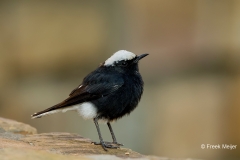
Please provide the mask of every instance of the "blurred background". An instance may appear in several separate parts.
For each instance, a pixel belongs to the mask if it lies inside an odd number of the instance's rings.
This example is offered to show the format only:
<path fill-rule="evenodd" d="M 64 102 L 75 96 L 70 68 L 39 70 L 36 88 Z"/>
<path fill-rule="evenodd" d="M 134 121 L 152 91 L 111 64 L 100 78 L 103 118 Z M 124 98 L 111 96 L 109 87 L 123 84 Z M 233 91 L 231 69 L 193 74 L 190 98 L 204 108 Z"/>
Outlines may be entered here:
<path fill-rule="evenodd" d="M 240 1 L 236 0 L 141 0 L 101 1 L 95 0 L 81 1 L 0 1 L 0 116 L 27 123 L 37 128 L 39 133 L 48 132 L 64 132 L 77 133 L 94 141 L 98 141 L 97 131 L 92 120 L 85 121 L 74 112 L 61 113 L 35 120 L 30 119 L 31 114 L 49 107 L 67 98 L 69 93 L 82 82 L 83 77 L 88 73 L 96 68 L 115 52 L 121 49 L 128 50 L 136 54 L 150 53 L 151 54 L 140 62 L 140 71 L 145 82 L 145 90 L 139 106 L 132 114 L 116 122 L 112 125 L 119 142 L 123 143 L 126 147 L 141 153 L 174 158 L 232 159 L 239 159 L 240 155 L 240 35 Z M 219 149 L 217 150 L 201 149 L 201 144 L 229 144 L 238 145 L 236 150 Z M 112 140 L 106 125 L 100 125 L 105 140 Z"/>

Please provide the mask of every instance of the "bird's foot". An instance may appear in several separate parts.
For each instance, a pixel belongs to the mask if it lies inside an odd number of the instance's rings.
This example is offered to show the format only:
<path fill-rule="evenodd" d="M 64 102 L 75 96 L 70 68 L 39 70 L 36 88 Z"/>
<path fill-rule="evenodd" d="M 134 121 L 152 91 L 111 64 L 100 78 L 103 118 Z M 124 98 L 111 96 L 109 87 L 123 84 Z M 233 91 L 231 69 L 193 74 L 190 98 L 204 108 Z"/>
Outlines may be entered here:
<path fill-rule="evenodd" d="M 101 145 L 106 152 L 108 150 L 106 148 L 116 149 L 121 147 L 119 146 L 123 146 L 123 144 L 120 144 L 116 142 L 111 142 L 102 141 L 98 142 L 91 142 L 96 145 Z"/>
<path fill-rule="evenodd" d="M 123 146 L 125 145 L 117 142 L 111 142 L 114 144 L 119 146 Z"/>

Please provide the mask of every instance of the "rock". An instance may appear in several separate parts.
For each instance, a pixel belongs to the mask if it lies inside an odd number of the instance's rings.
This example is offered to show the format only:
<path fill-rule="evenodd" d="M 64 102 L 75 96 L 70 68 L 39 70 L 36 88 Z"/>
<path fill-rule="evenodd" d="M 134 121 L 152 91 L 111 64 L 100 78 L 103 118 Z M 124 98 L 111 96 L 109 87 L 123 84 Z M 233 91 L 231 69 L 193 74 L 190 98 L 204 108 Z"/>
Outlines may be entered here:
<path fill-rule="evenodd" d="M 90 139 L 84 138 L 81 136 L 76 134 L 64 133 L 45 133 L 41 134 L 37 134 L 31 135 L 21 138 L 22 141 L 29 144 L 34 147 L 36 147 L 39 149 L 61 154 L 68 155 L 84 155 L 99 154 L 103 154 L 114 155 L 119 157 L 128 158 L 126 157 L 134 158 L 138 158 L 143 157 L 142 155 L 129 149 L 124 148 L 118 149 L 108 149 L 108 151 L 107 152 L 103 150 L 101 146 L 92 144 Z M 128 155 L 124 154 L 127 152 L 131 153 Z"/>
<path fill-rule="evenodd" d="M 6 131 L 7 131 L 20 134 L 33 134 L 37 133 L 37 130 L 29 125 L 19 122 L 8 119 L 2 118 L 0 116 L 0 130 L 1 128 L 4 129 Z"/>
<path fill-rule="evenodd" d="M 35 150 L 24 148 L 3 148 L 5 149 L 0 149 L 0 154 L 1 160 L 3 159 L 4 160 L 89 160 L 90 158 L 85 157 L 81 157 L 68 155 L 56 154 L 49 152 L 47 152 L 39 150 Z"/>
<path fill-rule="evenodd" d="M 171 159 L 151 156 L 146 156 L 126 148 L 112 149 L 108 149 L 108 151 L 104 151 L 101 146 L 92 144 L 90 139 L 85 138 L 77 134 L 67 133 L 49 133 L 35 134 L 37 133 L 36 129 L 26 124 L 3 118 L 0 118 L 0 154 L 1 160 L 16 160 L 14 159 L 23 160 L 29 159 L 40 160 L 80 160 L 90 159 L 93 160 L 101 159 L 108 160 L 119 160 L 127 158 L 130 160 L 132 159 L 151 160 L 169 160 Z"/>
<path fill-rule="evenodd" d="M 72 160 L 81 158 L 82 159 L 98 159 L 98 155 L 99 156 L 105 159 L 103 155 L 109 155 L 105 158 L 111 159 L 132 158 L 143 158 L 144 156 L 140 154 L 129 149 L 124 148 L 118 149 L 108 149 L 107 152 L 103 150 L 101 146 L 91 144 L 91 140 L 83 137 L 77 134 L 65 133 L 49 133 L 35 134 L 37 133 L 36 129 L 26 124 L 3 118 L 0 118 L 0 157 L 4 159 L 24 159 L 27 157 L 32 157 L 32 159 L 65 159 Z M 128 152 L 130 154 L 124 154 Z"/>

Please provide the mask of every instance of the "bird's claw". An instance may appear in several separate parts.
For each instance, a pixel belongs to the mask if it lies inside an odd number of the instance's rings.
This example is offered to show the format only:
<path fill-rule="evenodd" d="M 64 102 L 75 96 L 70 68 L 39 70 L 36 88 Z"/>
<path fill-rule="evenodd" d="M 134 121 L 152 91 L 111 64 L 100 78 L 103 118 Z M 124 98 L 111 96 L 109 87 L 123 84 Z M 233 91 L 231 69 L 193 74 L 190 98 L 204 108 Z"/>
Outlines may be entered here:
<path fill-rule="evenodd" d="M 108 150 L 106 148 L 116 149 L 121 147 L 119 146 L 123 146 L 123 144 L 120 144 L 116 142 L 111 142 L 102 141 L 98 142 L 91 142 L 96 145 L 101 145 L 106 152 Z"/>
<path fill-rule="evenodd" d="M 125 145 L 117 142 L 111 142 L 114 144 L 118 146 L 123 146 Z"/>

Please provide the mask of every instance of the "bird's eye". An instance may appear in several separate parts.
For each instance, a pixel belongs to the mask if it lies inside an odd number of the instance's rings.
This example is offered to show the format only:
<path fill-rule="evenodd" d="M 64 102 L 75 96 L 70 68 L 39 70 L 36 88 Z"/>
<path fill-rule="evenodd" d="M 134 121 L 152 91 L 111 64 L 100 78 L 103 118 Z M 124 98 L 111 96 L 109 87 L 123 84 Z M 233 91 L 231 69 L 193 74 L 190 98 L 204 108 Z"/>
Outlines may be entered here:
<path fill-rule="evenodd" d="M 127 66 L 127 62 L 126 61 L 122 61 L 121 65 L 123 66 Z"/>

